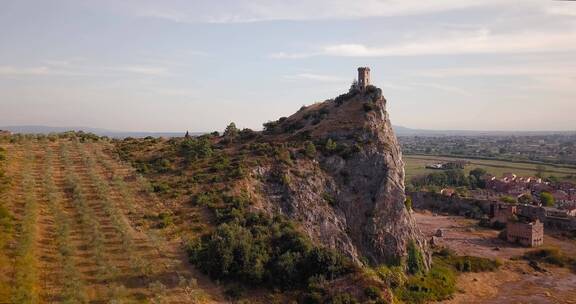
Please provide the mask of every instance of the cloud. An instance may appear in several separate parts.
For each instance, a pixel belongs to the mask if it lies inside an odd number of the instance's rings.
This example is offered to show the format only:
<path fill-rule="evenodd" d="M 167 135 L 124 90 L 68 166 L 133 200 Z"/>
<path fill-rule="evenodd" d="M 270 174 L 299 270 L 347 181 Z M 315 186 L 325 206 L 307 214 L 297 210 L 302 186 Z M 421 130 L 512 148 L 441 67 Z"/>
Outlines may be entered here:
<path fill-rule="evenodd" d="M 3 76 L 77 76 L 81 74 L 63 70 L 57 70 L 46 66 L 26 67 L 4 66 L 0 66 L 0 75 Z"/>
<path fill-rule="evenodd" d="M 168 70 L 163 67 L 138 65 L 132 66 L 108 66 L 102 67 L 86 65 L 73 65 L 69 62 L 65 61 L 45 61 L 46 66 L 0 66 L 0 76 L 14 77 L 23 76 L 39 77 L 54 76 L 104 76 L 102 77 L 116 76 L 127 73 L 148 76 L 160 76 L 169 75 Z"/>
<path fill-rule="evenodd" d="M 143 75 L 149 75 L 158 76 L 167 75 L 168 73 L 167 69 L 163 67 L 147 66 L 117 66 L 113 67 L 110 67 L 104 68 L 113 71 L 115 71 L 131 73 Z"/>
<path fill-rule="evenodd" d="M 572 78 L 576 77 L 576 64 L 552 62 L 546 62 L 546 64 L 518 65 L 490 65 L 467 67 L 462 67 L 438 69 L 431 69 L 418 71 L 412 74 L 414 76 L 438 78 L 451 77 L 482 76 L 555 76 L 559 77 Z"/>
<path fill-rule="evenodd" d="M 349 80 L 344 78 L 331 75 L 324 75 L 308 73 L 299 73 L 301 74 L 292 75 L 288 75 L 284 76 L 285 79 L 294 80 L 310 80 L 319 82 L 330 83 L 338 83 L 345 82 Z"/>
<path fill-rule="evenodd" d="M 434 13 L 452 10 L 518 3 L 518 0 L 493 0 L 473 1 L 451 0 L 426 0 L 418 1 L 396 0 L 367 0 L 359 1 L 337 0 L 222 0 L 217 2 L 205 0 L 200 0 L 192 2 L 181 0 L 154 1 L 150 0 L 126 1 L 120 5 L 115 1 L 108 0 L 109 5 L 115 6 L 122 5 L 133 11 L 138 16 L 167 20 L 172 22 L 189 23 L 205 22 L 210 23 L 241 23 L 284 20 L 292 21 L 313 20 L 348 19 L 353 19 L 371 17 L 417 15 Z M 522 3 L 533 3 L 537 0 L 523 0 Z"/>
<path fill-rule="evenodd" d="M 576 32 L 524 32 L 509 34 L 492 34 L 486 28 L 474 32 L 460 33 L 452 37 L 415 38 L 407 42 L 399 42 L 385 46 L 368 46 L 364 44 L 352 43 L 329 45 L 324 46 L 319 49 L 308 52 L 291 53 L 283 52 L 271 54 L 269 57 L 283 59 L 296 59 L 317 56 L 356 57 L 376 57 L 401 56 L 478 54 L 513 53 L 527 53 L 569 51 L 576 50 Z"/>

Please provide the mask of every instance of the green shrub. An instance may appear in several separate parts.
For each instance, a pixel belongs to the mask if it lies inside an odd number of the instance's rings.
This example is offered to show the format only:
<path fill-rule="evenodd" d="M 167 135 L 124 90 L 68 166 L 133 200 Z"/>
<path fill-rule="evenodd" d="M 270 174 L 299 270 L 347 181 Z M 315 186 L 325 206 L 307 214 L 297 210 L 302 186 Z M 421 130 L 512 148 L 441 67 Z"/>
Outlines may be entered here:
<path fill-rule="evenodd" d="M 411 196 L 407 196 L 405 202 L 405 206 L 407 210 L 407 211 L 411 211 L 413 207 L 413 201 Z"/>
<path fill-rule="evenodd" d="M 192 138 L 187 138 L 180 144 L 179 151 L 180 155 L 184 157 L 187 162 L 191 162 L 196 160 L 205 158 L 211 156 L 213 152 L 212 144 L 208 138 L 203 136 L 204 137 Z"/>
<path fill-rule="evenodd" d="M 336 204 L 336 200 L 330 193 L 326 192 L 322 195 L 323 198 L 329 205 L 334 206 Z"/>
<path fill-rule="evenodd" d="M 433 264 L 431 270 L 425 274 L 421 274 L 410 277 L 405 285 L 397 290 L 396 295 L 403 301 L 407 303 L 426 303 L 432 301 L 440 301 L 450 298 L 456 290 L 456 276 L 452 270 L 448 267 Z"/>
<path fill-rule="evenodd" d="M 328 303 L 333 304 L 359 304 L 360 302 L 350 294 L 348 293 L 341 293 L 332 297 Z"/>
<path fill-rule="evenodd" d="M 317 151 L 315 146 L 312 142 L 308 141 L 305 146 L 305 155 L 310 158 L 314 158 L 316 155 Z"/>
<path fill-rule="evenodd" d="M 576 267 L 576 259 L 565 255 L 559 249 L 555 248 L 543 248 L 526 252 L 523 256 L 524 259 L 529 261 L 540 262 L 561 267 L 566 267 L 571 265 Z"/>
<path fill-rule="evenodd" d="M 226 128 L 223 134 L 224 137 L 235 137 L 238 135 L 239 131 L 234 122 L 231 122 Z"/>
<path fill-rule="evenodd" d="M 422 253 L 414 240 L 409 241 L 407 251 L 408 251 L 407 262 L 407 266 L 409 274 L 417 274 L 423 272 L 425 269 L 424 259 Z"/>
<path fill-rule="evenodd" d="M 191 262 L 214 279 L 233 280 L 246 284 L 259 284 L 266 283 L 271 287 L 294 288 L 303 286 L 311 277 L 322 276 L 329 279 L 333 279 L 352 270 L 350 262 L 342 256 L 331 250 L 312 246 L 308 240 L 296 230 L 290 222 L 280 217 L 270 218 L 264 215 L 244 211 L 245 207 L 237 201 L 235 208 L 221 209 L 228 210 L 226 217 L 220 217 L 224 222 L 218 226 L 214 232 L 188 245 L 188 253 Z"/>
<path fill-rule="evenodd" d="M 336 150 L 337 146 L 337 143 L 331 139 L 329 137 L 326 141 L 326 142 L 324 147 L 327 152 L 331 152 Z"/>
<path fill-rule="evenodd" d="M 391 266 L 381 265 L 375 269 L 378 276 L 386 285 L 392 288 L 397 288 L 403 286 L 406 282 L 408 278 L 404 270 L 401 266 Z"/>
<path fill-rule="evenodd" d="M 368 299 L 372 300 L 376 300 L 381 298 L 381 292 L 377 287 L 371 286 L 369 286 L 364 289 L 364 293 Z"/>
<path fill-rule="evenodd" d="M 515 204 L 517 203 L 516 199 L 510 196 L 502 196 L 501 198 L 500 196 L 500 201 L 510 204 Z"/>
<path fill-rule="evenodd" d="M 501 266 L 501 262 L 498 260 L 494 260 L 487 258 L 472 256 L 457 256 L 454 251 L 447 248 L 442 248 L 440 251 L 435 253 L 434 255 L 439 261 L 446 265 L 452 266 L 456 270 L 460 272 L 480 272 L 495 271 Z"/>

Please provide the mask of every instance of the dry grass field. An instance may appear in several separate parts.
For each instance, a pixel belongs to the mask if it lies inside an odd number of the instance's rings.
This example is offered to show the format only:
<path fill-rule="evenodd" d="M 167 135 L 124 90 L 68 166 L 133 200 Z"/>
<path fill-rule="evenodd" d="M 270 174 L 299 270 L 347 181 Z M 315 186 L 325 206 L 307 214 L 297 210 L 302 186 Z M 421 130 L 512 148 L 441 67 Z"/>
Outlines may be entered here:
<path fill-rule="evenodd" d="M 550 266 L 545 266 L 544 271 L 537 271 L 528 265 L 528 261 L 514 259 L 533 249 L 517 246 L 498 239 L 498 231 L 477 226 L 477 221 L 458 216 L 441 215 L 433 214 L 427 211 L 420 211 L 414 214 L 416 220 L 423 233 L 429 238 L 440 228 L 445 232 L 439 243 L 463 255 L 471 255 L 503 261 L 503 266 L 494 272 L 464 273 L 459 276 L 457 284 L 458 291 L 453 298 L 442 302 L 447 304 L 490 303 L 560 303 L 571 304 L 576 303 L 576 292 L 574 288 L 576 281 L 576 274 L 569 269 Z M 576 241 L 564 238 L 547 232 L 544 240 L 545 246 L 559 248 L 569 256 L 574 256 L 576 252 Z"/>
<path fill-rule="evenodd" d="M 131 168 L 110 155 L 108 142 L 80 142 L 77 138 L 41 139 L 31 138 L 0 142 L 5 154 L 3 169 L 9 180 L 5 191 L 0 196 L 5 213 L 2 217 L 0 248 L 0 303 L 202 303 L 215 302 L 220 299 L 219 288 L 193 270 L 187 262 L 185 254 L 178 239 L 167 236 L 167 232 L 147 218 L 164 210 L 163 204 L 150 189 L 148 182 Z"/>

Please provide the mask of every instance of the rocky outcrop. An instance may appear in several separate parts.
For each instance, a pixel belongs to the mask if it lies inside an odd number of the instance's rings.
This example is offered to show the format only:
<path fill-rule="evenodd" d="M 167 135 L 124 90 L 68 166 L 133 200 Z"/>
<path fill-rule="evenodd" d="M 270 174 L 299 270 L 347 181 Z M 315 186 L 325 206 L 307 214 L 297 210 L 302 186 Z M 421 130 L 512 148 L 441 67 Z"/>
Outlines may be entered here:
<path fill-rule="evenodd" d="M 406 256 L 408 243 L 414 240 L 425 255 L 428 264 L 430 260 L 426 242 L 409 211 L 405 208 L 404 179 L 404 167 L 400 147 L 392 129 L 386 108 L 386 102 L 379 89 L 370 86 L 366 92 L 353 91 L 338 98 L 310 106 L 279 122 L 288 132 L 276 136 L 277 140 L 288 141 L 305 139 L 315 143 L 319 151 L 313 159 L 298 159 L 293 166 L 271 166 L 259 169 L 257 174 L 264 180 L 274 180 L 278 182 L 266 182 L 261 185 L 269 205 L 262 207 L 272 212 L 280 212 L 299 222 L 305 232 L 313 239 L 346 254 L 357 262 L 386 263 L 397 263 Z"/>

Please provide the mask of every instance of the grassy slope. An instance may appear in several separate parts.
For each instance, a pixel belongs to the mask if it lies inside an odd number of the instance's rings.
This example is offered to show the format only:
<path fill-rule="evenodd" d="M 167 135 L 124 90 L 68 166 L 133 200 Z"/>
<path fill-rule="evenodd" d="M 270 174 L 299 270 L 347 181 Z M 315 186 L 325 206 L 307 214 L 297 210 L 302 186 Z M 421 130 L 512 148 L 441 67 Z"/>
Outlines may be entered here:
<path fill-rule="evenodd" d="M 73 298 L 73 302 L 88 301 L 108 302 L 114 299 L 147 303 L 157 298 L 172 302 L 189 302 L 193 300 L 204 302 L 221 299 L 219 289 L 188 266 L 186 258 L 177 242 L 166 239 L 166 229 L 158 229 L 156 215 L 165 209 L 162 202 L 146 188 L 146 179 L 137 178 L 134 170 L 105 153 L 111 149 L 106 142 L 90 143 L 80 143 L 73 140 L 59 139 L 54 142 L 46 140 L 24 139 L 19 142 L 0 142 L 0 146 L 6 149 L 7 158 L 6 171 L 12 182 L 2 201 L 14 218 L 15 230 L 8 246 L 0 248 L 0 255 L 17 256 L 8 268 L 11 275 L 0 276 L 3 297 L 11 299 L 35 298 L 42 302 L 61 301 Z M 74 182 L 76 191 L 69 188 Z"/>

